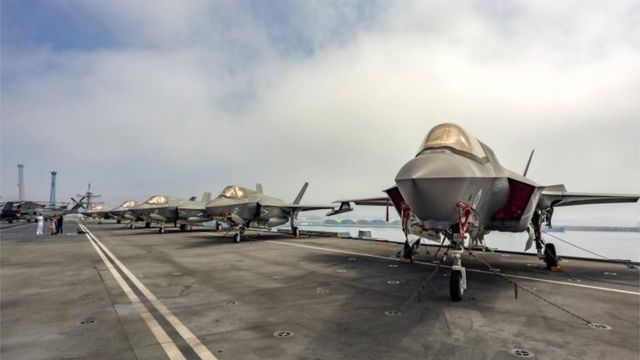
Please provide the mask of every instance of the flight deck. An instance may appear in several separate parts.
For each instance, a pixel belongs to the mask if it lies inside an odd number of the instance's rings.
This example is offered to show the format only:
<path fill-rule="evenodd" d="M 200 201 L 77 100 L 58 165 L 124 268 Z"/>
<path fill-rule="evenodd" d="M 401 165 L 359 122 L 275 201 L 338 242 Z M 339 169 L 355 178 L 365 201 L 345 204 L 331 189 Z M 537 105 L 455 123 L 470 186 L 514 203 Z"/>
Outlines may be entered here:
<path fill-rule="evenodd" d="M 640 355 L 640 292 L 638 267 L 621 264 L 572 259 L 561 261 L 563 272 L 549 272 L 535 256 L 477 251 L 463 254 L 469 284 L 460 303 L 449 300 L 449 265 L 435 247 L 422 247 L 412 264 L 403 264 L 396 256 L 402 244 L 327 237 L 292 237 L 287 234 L 246 232 L 240 244 L 233 243 L 232 234 L 205 228 L 182 231 L 169 227 L 163 235 L 154 228 L 130 229 L 121 224 L 65 221 L 65 234 L 36 236 L 36 224 L 3 224 L 0 228 L 1 276 L 1 359 L 418 359 L 508 359 L 527 358 L 550 359 L 638 359 Z"/>

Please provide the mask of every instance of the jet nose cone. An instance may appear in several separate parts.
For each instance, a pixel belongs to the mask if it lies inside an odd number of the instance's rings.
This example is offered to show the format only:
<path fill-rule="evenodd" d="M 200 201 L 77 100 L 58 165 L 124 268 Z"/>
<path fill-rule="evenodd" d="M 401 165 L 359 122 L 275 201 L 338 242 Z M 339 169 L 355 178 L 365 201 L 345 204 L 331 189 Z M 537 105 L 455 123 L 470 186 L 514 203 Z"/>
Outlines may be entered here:
<path fill-rule="evenodd" d="M 419 156 L 406 163 L 399 171 L 396 177 L 396 181 L 401 180 L 421 179 L 432 178 L 453 178 L 478 176 L 479 172 L 474 161 L 459 155 L 445 151 L 439 153 L 430 153 Z"/>
<path fill-rule="evenodd" d="M 454 223 L 458 221 L 458 212 L 456 205 L 461 201 L 466 201 L 477 191 L 473 185 L 480 173 L 471 160 L 449 152 L 425 154 L 412 159 L 401 168 L 397 175 L 395 180 L 399 190 L 414 214 L 424 221 L 429 220 L 439 221 L 447 223 Z"/>

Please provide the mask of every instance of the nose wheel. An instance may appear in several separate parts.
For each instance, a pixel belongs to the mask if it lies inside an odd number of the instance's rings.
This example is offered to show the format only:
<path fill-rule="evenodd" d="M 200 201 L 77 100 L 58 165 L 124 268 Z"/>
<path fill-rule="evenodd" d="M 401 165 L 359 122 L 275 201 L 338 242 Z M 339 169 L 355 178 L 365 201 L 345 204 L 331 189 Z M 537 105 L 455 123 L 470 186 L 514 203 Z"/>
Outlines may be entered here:
<path fill-rule="evenodd" d="M 464 268 L 461 270 L 452 270 L 450 276 L 450 294 L 451 300 L 456 302 L 461 301 L 466 287 L 466 283 L 464 273 Z"/>
<path fill-rule="evenodd" d="M 452 270 L 450 274 L 450 297 L 452 301 L 457 302 L 462 300 L 465 291 L 467 287 L 466 280 L 466 270 L 462 265 L 462 261 L 461 257 L 463 253 L 464 249 L 461 243 L 454 243 L 457 249 L 453 250 L 449 250 L 448 253 L 452 256 L 453 260 Z"/>

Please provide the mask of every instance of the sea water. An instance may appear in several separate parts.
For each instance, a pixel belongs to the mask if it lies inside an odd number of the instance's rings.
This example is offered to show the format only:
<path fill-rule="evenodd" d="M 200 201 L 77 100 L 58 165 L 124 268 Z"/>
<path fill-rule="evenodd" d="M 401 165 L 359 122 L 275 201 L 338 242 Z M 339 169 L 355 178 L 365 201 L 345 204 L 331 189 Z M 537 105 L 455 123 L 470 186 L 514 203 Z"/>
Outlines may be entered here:
<path fill-rule="evenodd" d="M 586 231 L 563 231 L 561 232 L 546 232 L 542 234 L 546 242 L 554 243 L 558 256 L 570 256 L 586 258 L 603 259 L 630 260 L 634 262 L 640 262 L 640 232 Z M 372 238 L 381 239 L 402 243 L 406 239 L 401 229 L 397 227 L 359 227 L 321 226 L 301 225 L 300 229 L 307 230 L 338 232 L 347 232 L 355 238 L 360 230 L 371 231 Z M 525 232 L 518 233 L 498 232 L 491 232 L 485 236 L 485 243 L 488 247 L 506 251 L 523 252 L 529 235 Z M 536 253 L 535 244 L 526 253 Z M 436 242 L 422 240 L 428 244 L 436 244 Z M 410 235 L 412 240 L 417 238 Z M 578 248 L 578 247 L 588 250 L 586 251 Z"/>

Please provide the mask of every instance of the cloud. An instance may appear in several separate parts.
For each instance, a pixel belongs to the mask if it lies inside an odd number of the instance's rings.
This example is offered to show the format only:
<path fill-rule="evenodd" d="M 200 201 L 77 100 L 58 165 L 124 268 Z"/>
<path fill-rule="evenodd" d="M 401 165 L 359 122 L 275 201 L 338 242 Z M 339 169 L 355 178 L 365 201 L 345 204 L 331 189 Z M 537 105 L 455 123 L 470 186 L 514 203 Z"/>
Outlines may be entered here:
<path fill-rule="evenodd" d="M 53 166 L 61 173 L 58 194 L 76 193 L 90 180 L 112 202 L 164 192 L 186 195 L 217 191 L 230 182 L 248 185 L 261 181 L 272 194 L 292 199 L 303 181 L 312 181 L 308 201 L 323 202 L 347 196 L 369 196 L 392 184 L 396 171 L 413 155 L 428 129 L 441 122 L 458 122 L 492 147 L 503 164 L 521 172 L 531 147 L 537 149 L 530 175 L 542 184 L 563 182 L 575 191 L 640 192 L 640 140 L 640 52 L 637 7 L 633 2 L 613 2 L 605 7 L 597 2 L 567 2 L 540 5 L 536 2 L 378 2 L 369 7 L 359 3 L 292 2 L 273 9 L 251 2 L 194 2 L 81 2 L 75 3 L 108 27 L 115 46 L 59 50 L 49 45 L 3 49 L 2 134 L 2 192 L 5 197 L 15 192 L 11 179 L 16 162 L 23 161 L 34 178 L 31 195 L 46 199 L 48 193 L 46 173 Z"/>

